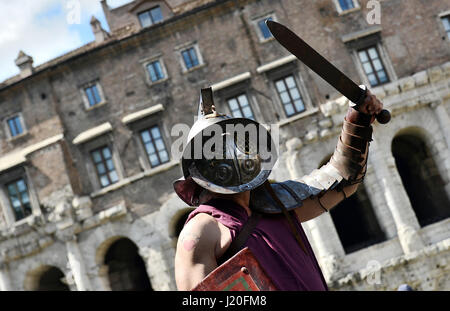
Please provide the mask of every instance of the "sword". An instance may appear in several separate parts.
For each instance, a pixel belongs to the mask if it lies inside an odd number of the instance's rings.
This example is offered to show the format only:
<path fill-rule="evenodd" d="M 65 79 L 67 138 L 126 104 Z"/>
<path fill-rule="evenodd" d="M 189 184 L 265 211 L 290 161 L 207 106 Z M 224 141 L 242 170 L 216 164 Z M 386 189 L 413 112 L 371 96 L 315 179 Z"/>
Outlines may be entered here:
<path fill-rule="evenodd" d="M 266 24 L 272 34 L 279 43 L 311 69 L 346 97 L 353 103 L 353 107 L 358 108 L 364 101 L 367 94 L 367 90 L 360 87 L 315 50 L 303 40 L 285 26 L 279 23 L 270 20 L 266 20 Z M 387 124 L 390 120 L 391 116 L 388 110 L 383 109 L 376 117 L 377 121 L 382 124 Z"/>

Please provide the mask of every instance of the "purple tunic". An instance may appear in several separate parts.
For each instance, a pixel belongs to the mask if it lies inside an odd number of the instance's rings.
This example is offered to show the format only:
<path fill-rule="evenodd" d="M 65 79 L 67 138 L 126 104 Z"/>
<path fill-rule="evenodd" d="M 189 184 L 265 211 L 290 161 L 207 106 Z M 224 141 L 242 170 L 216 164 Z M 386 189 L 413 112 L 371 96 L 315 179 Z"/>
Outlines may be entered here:
<path fill-rule="evenodd" d="M 248 246 L 272 280 L 277 289 L 287 291 L 324 291 L 328 289 L 320 268 L 301 225 L 296 216 L 294 223 L 298 228 L 305 246 L 309 254 L 305 254 L 296 241 L 283 214 L 275 214 L 273 215 L 263 215 L 244 246 Z M 206 205 L 201 205 L 194 210 L 189 216 L 186 223 L 199 213 L 206 213 L 212 216 L 219 222 L 225 226 L 230 230 L 232 241 L 234 240 L 248 219 L 249 218 L 245 209 L 233 201 L 222 199 L 213 199 Z"/>

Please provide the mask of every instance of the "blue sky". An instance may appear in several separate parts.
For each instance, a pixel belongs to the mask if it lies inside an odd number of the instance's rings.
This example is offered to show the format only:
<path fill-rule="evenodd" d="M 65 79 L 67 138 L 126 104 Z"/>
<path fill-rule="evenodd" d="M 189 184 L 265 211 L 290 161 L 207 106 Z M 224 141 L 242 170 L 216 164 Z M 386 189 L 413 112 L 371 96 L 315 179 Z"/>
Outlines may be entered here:
<path fill-rule="evenodd" d="M 20 72 L 14 62 L 20 50 L 33 57 L 34 67 L 94 40 L 89 21 L 93 15 L 100 21 L 104 29 L 109 31 L 99 0 L 0 0 L 0 82 Z M 117 7 L 133 0 L 107 0 L 109 7 Z"/>

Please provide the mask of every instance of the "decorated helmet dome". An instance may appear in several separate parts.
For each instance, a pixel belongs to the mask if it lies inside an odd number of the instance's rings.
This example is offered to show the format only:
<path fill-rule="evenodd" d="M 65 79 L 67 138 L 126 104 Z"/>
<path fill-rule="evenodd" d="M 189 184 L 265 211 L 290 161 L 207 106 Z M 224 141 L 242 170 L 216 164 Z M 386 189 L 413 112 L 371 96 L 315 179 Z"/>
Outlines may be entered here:
<path fill-rule="evenodd" d="M 244 118 L 234 118 L 217 112 L 213 100 L 212 88 L 201 89 L 198 118 L 190 130 L 187 143 L 184 149 L 181 161 L 182 170 L 184 177 L 174 182 L 174 188 L 179 197 L 192 207 L 198 205 L 198 196 L 204 188 L 214 193 L 233 194 L 251 190 L 263 184 L 268 178 L 277 158 L 276 148 L 271 136 L 265 127 L 252 119 Z"/>

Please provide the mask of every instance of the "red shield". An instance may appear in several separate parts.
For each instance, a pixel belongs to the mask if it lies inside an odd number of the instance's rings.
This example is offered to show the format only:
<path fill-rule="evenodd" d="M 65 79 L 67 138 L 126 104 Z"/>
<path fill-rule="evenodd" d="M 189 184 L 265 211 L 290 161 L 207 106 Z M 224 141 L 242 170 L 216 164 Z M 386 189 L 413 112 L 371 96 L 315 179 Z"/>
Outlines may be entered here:
<path fill-rule="evenodd" d="M 250 250 L 246 247 L 206 276 L 201 283 L 196 286 L 192 291 L 265 291 L 276 290 L 276 288 L 255 257 Z"/>

